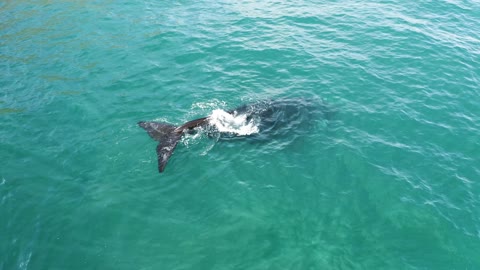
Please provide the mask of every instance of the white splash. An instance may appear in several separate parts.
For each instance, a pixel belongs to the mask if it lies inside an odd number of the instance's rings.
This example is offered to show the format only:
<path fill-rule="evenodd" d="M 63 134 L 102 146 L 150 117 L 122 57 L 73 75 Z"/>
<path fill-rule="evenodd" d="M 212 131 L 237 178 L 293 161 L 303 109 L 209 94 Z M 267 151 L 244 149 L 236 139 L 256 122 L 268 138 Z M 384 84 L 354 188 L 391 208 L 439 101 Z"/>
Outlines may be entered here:
<path fill-rule="evenodd" d="M 259 132 L 258 125 L 254 120 L 247 121 L 247 114 L 231 114 L 220 109 L 215 109 L 209 117 L 210 124 L 214 126 L 219 132 L 223 132 L 235 134 L 241 136 L 249 135 L 254 134 Z"/>

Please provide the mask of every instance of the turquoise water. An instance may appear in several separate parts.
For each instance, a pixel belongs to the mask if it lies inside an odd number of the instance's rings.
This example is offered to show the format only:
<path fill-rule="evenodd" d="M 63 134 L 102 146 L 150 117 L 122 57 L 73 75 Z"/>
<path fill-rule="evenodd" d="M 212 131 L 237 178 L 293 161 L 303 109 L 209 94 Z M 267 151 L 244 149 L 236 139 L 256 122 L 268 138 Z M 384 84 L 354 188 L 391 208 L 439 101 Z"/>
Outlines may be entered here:
<path fill-rule="evenodd" d="M 2 1 L 0 10 L 0 269 L 410 269 L 480 269 L 480 2 L 471 0 L 409 1 L 187 1 Z M 177 125 L 211 113 L 215 109 L 228 109 L 259 100 L 284 98 L 319 99 L 335 112 L 333 119 L 315 119 L 309 129 L 260 143 L 243 140 L 222 141 L 202 136 L 187 136 L 179 143 L 163 175 L 158 173 L 154 142 L 136 123 L 142 120 L 166 121 Z"/>

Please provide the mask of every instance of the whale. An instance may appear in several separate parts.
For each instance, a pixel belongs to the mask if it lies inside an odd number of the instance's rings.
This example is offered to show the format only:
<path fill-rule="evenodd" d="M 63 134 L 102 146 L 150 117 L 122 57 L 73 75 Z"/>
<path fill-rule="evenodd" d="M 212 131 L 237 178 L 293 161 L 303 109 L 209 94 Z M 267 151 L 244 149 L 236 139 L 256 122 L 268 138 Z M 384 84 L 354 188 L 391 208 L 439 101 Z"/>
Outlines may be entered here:
<path fill-rule="evenodd" d="M 299 131 L 304 132 L 310 128 L 317 118 L 328 119 L 332 118 L 333 112 L 324 104 L 315 99 L 293 99 L 283 98 L 285 99 L 265 100 L 240 106 L 234 109 L 226 111 L 220 110 L 214 110 L 212 114 L 208 116 L 195 119 L 180 125 L 154 121 L 139 121 L 138 125 L 146 131 L 151 138 L 158 142 L 156 149 L 159 173 L 163 172 L 178 143 L 185 134 L 201 131 L 207 133 L 208 137 L 216 137 L 227 140 L 243 138 L 248 138 L 253 141 L 264 141 L 273 139 L 291 134 L 297 134 Z M 246 127 L 246 131 L 241 129 Z"/>

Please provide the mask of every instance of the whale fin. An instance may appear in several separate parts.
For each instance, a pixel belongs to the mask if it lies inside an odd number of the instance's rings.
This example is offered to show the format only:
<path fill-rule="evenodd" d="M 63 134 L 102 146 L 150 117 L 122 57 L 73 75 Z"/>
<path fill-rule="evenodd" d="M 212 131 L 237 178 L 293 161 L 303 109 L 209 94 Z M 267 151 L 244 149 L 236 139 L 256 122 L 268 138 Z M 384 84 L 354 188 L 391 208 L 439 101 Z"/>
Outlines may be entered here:
<path fill-rule="evenodd" d="M 158 163 L 158 169 L 160 173 L 163 172 L 167 164 L 167 163 L 175 148 L 182 135 L 182 133 L 175 133 L 177 132 L 173 133 L 161 140 L 156 149 L 157 153 Z"/>
<path fill-rule="evenodd" d="M 146 130 L 150 137 L 159 142 L 157 147 L 158 169 L 160 173 L 163 172 L 167 164 L 168 160 L 172 154 L 178 142 L 181 138 L 182 134 L 182 130 L 177 130 L 177 127 L 173 125 L 165 123 L 153 122 L 146 122 L 142 121 L 137 124 Z"/>
<path fill-rule="evenodd" d="M 139 121 L 138 125 L 147 131 L 151 138 L 157 141 L 160 141 L 166 137 L 168 137 L 177 127 L 173 125 L 167 123 L 153 122 Z"/>
<path fill-rule="evenodd" d="M 137 122 L 139 126 L 146 130 L 150 137 L 159 142 L 159 143 L 156 149 L 158 161 L 158 169 L 160 173 L 163 172 L 171 155 L 172 155 L 175 148 L 178 142 L 181 138 L 184 130 L 190 130 L 205 124 L 208 122 L 208 117 L 204 117 L 190 121 L 186 123 L 179 127 L 167 123 L 140 121 L 142 122 Z"/>

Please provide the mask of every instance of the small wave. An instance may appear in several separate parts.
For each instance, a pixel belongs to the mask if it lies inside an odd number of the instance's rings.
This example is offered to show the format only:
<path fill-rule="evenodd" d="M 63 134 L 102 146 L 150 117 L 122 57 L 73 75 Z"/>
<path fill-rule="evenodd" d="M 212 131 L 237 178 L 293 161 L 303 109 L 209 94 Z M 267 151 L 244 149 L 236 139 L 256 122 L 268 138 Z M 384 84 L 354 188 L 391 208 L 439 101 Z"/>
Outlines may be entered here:
<path fill-rule="evenodd" d="M 254 134 L 259 132 L 258 123 L 253 119 L 248 120 L 246 114 L 231 114 L 225 111 L 220 109 L 215 109 L 212 113 L 209 118 L 210 124 L 216 128 L 220 132 L 224 132 L 242 136 Z"/>
<path fill-rule="evenodd" d="M 216 108 L 220 107 L 224 107 L 227 105 L 225 101 L 221 101 L 217 99 L 214 99 L 209 101 L 203 102 L 197 102 L 193 104 L 192 103 L 191 109 L 199 109 L 204 110 Z"/>

